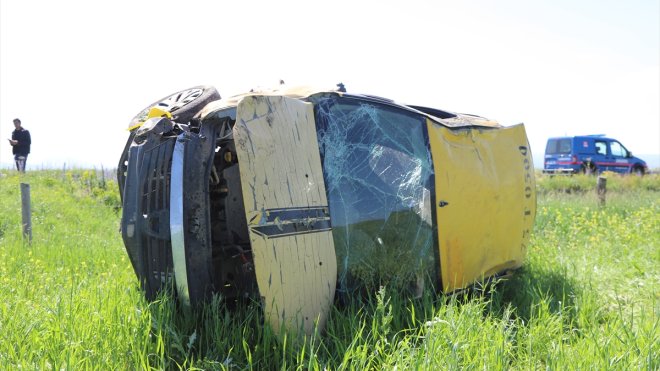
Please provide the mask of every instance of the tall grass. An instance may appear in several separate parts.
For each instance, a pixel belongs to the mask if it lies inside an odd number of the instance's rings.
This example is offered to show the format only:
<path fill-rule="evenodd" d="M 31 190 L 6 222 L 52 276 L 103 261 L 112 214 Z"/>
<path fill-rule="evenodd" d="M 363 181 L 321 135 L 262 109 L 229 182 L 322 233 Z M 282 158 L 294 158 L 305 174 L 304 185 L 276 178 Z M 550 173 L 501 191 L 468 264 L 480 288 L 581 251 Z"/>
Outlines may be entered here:
<path fill-rule="evenodd" d="M 550 193 L 587 193 L 595 189 L 597 175 L 543 175 L 537 171 L 536 178 L 539 192 L 544 195 Z M 614 173 L 608 171 L 598 175 L 607 179 L 607 190 L 617 192 L 660 191 L 660 174 L 655 173 L 641 176 Z"/>
<path fill-rule="evenodd" d="M 219 297 L 195 311 L 182 308 L 167 294 L 148 304 L 142 297 L 119 235 L 119 205 L 116 183 L 102 180 L 95 172 L 71 171 L 67 172 L 29 172 L 22 177 L 10 171 L 0 174 L 0 369 L 442 369 L 659 369 L 660 363 L 660 190 L 658 177 L 608 179 L 608 199 L 605 207 L 600 207 L 594 190 L 595 178 L 540 178 L 537 221 L 525 267 L 512 278 L 481 290 L 450 296 L 427 293 L 420 299 L 405 298 L 383 287 L 370 298 L 334 307 L 323 335 L 282 340 L 265 325 L 259 303 L 239 303 L 232 309 Z M 30 245 L 23 242 L 20 225 L 20 182 L 30 182 L 32 194 L 33 240 Z"/>

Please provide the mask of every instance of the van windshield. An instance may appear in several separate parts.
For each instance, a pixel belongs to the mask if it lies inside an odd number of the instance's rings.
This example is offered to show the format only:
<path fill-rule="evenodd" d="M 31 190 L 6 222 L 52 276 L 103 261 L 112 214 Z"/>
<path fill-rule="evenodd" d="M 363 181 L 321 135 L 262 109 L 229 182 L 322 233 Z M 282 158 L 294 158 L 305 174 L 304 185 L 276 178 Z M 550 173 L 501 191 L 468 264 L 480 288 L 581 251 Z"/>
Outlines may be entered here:
<path fill-rule="evenodd" d="M 349 296 L 365 287 L 369 291 L 377 290 L 382 283 L 396 290 L 413 289 L 412 293 L 423 287 L 418 285 L 435 276 L 433 238 L 431 191 L 433 167 L 425 134 L 425 118 L 417 114 L 384 105 L 373 104 L 348 98 L 321 97 L 315 107 L 318 140 L 332 226 L 332 232 L 337 261 L 338 291 Z"/>
<path fill-rule="evenodd" d="M 552 155 L 561 154 L 571 154 L 571 138 L 565 138 L 563 139 L 549 139 L 547 143 L 546 154 Z"/>

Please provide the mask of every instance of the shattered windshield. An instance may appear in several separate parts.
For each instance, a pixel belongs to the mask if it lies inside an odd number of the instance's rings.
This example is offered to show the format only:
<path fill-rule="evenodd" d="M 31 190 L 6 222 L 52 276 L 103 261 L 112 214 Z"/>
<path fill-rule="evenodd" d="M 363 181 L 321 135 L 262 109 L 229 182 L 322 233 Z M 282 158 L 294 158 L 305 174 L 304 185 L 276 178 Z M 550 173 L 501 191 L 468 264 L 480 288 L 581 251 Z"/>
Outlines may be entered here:
<path fill-rule="evenodd" d="M 431 283 L 435 274 L 431 208 L 431 186 L 433 169 L 425 133 L 425 117 L 385 105 L 334 96 L 318 98 L 315 107 L 318 139 L 330 211 L 338 268 L 338 290 L 347 293 L 362 289 L 373 290 L 384 284 L 393 289 L 407 289 L 418 295 L 426 282 Z"/>

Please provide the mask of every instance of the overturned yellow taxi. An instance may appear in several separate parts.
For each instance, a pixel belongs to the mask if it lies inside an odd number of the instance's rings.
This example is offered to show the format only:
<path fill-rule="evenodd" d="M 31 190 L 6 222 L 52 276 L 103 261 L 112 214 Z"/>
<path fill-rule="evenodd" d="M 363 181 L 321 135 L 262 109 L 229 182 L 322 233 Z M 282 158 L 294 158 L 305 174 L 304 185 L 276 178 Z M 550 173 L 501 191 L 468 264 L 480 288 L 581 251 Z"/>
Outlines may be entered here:
<path fill-rule="evenodd" d="M 523 124 L 505 127 L 485 118 L 413 105 L 406 105 L 376 96 L 345 93 L 342 85 L 336 91 L 302 88 L 259 90 L 222 100 L 214 87 L 200 86 L 175 93 L 148 106 L 130 123 L 130 134 L 119 163 L 118 177 L 123 204 L 121 232 L 130 260 L 149 300 L 170 286 L 183 303 L 198 303 L 217 293 L 230 300 L 246 297 L 260 298 L 270 326 L 309 333 L 317 326 L 322 328 L 334 299 L 372 292 L 382 286 L 419 296 L 425 288 L 450 293 L 521 267 L 535 216 L 536 198 L 531 153 Z"/>

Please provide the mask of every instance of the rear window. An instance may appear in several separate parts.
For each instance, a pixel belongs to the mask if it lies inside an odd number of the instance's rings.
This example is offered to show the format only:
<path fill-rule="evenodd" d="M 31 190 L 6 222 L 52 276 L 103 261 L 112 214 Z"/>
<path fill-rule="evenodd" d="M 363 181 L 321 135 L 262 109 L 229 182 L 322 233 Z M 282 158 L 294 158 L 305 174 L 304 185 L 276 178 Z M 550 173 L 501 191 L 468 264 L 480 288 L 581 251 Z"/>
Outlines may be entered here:
<path fill-rule="evenodd" d="M 571 138 L 565 138 L 563 139 L 549 139 L 547 143 L 546 154 L 552 155 L 555 154 L 571 154 Z"/>

